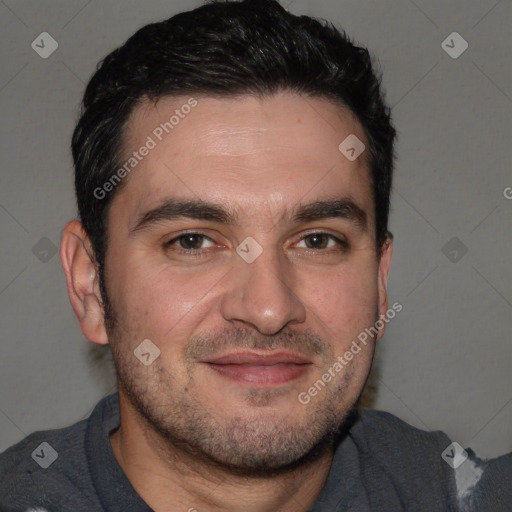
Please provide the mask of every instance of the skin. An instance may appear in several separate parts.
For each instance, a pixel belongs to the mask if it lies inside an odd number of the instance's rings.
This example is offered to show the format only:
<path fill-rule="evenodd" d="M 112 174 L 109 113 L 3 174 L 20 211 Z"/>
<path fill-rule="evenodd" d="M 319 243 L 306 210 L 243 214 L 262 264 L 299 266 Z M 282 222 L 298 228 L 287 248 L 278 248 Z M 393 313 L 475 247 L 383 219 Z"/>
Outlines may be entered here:
<path fill-rule="evenodd" d="M 386 287 L 392 252 L 392 239 L 385 242 L 380 260 L 375 247 L 375 214 L 366 151 L 352 163 L 339 152 L 338 145 L 351 133 L 366 142 L 364 131 L 352 112 L 323 99 L 306 98 L 286 91 L 264 99 L 248 96 L 226 99 L 195 96 L 199 104 L 137 165 L 115 197 L 109 213 L 106 287 L 116 322 L 107 330 L 90 242 L 77 219 L 66 224 L 60 249 L 70 300 L 85 336 L 96 344 L 110 344 L 118 376 L 122 426 L 110 436 L 114 454 L 136 491 L 155 510 L 277 512 L 306 511 L 312 506 L 325 483 L 333 458 L 332 437 L 360 396 L 371 367 L 376 342 L 385 333 L 383 329 L 305 406 L 296 398 L 320 379 L 366 327 L 370 327 L 388 308 Z M 272 386 L 242 385 L 213 371 L 200 359 L 240 348 L 264 350 L 290 349 L 305 356 L 311 364 L 299 378 Z M 229 226 L 211 221 L 188 219 L 162 220 L 134 232 L 129 232 L 143 213 L 170 197 L 216 201 L 238 212 L 238 224 Z M 145 101 L 134 110 L 126 130 L 124 144 L 127 156 L 142 145 L 153 130 L 189 98 L 162 98 L 156 106 Z M 292 224 L 287 214 L 300 204 L 347 196 L 367 214 L 366 230 L 347 219 L 331 218 Z M 160 349 L 160 356 L 147 367 L 134 356 L 134 350 L 146 338 Z M 235 249 L 250 235 L 264 250 L 251 264 L 242 259 Z M 199 231 L 208 238 L 179 241 L 164 249 L 163 244 L 174 239 L 185 230 Z M 311 238 L 313 233 L 326 233 L 349 242 L 347 250 L 328 237 Z M 203 251 L 202 257 L 177 254 L 180 249 Z"/>

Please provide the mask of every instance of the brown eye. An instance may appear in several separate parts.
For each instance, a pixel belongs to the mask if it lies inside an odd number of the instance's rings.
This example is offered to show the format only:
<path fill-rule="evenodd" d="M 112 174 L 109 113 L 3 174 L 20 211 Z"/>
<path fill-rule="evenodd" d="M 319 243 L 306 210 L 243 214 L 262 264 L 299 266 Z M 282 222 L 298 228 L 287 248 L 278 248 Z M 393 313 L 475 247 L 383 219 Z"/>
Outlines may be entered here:
<path fill-rule="evenodd" d="M 317 251 L 325 251 L 337 245 L 339 249 L 343 250 L 347 250 L 349 246 L 347 242 L 329 233 L 319 232 L 309 234 L 302 238 L 306 245 L 306 249 L 311 249 Z M 332 241 L 331 245 L 328 244 Z"/>
<path fill-rule="evenodd" d="M 308 245 L 308 248 L 319 249 L 323 249 L 327 248 L 330 236 L 324 233 L 319 233 L 317 234 L 312 234 L 305 238 L 305 240 L 309 240 L 309 245 L 306 241 L 306 245 Z"/>
<path fill-rule="evenodd" d="M 201 249 L 202 242 L 205 237 L 202 235 L 195 233 L 191 233 L 182 235 L 175 240 L 178 240 L 181 248 L 189 250 L 197 250 Z"/>
<path fill-rule="evenodd" d="M 208 247 L 212 247 L 214 244 L 212 240 L 204 234 L 195 232 L 190 232 L 188 233 L 184 233 L 176 237 L 169 241 L 164 243 L 163 247 L 179 254 L 184 254 L 196 256 L 200 256 L 204 251 L 205 247 L 202 247 L 206 240 L 212 244 Z"/>

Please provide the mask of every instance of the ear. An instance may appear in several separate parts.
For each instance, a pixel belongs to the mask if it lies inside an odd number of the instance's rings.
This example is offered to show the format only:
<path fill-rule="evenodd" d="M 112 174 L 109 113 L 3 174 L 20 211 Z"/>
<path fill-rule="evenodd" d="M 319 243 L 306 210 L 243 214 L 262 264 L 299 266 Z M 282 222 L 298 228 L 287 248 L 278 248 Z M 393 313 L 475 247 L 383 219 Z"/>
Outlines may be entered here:
<path fill-rule="evenodd" d="M 393 235 L 388 232 L 388 236 L 382 247 L 382 251 L 379 263 L 378 278 L 378 319 L 382 319 L 386 317 L 386 313 L 388 309 L 388 305 L 387 282 L 391 263 L 393 248 Z M 377 336 L 376 341 L 380 340 L 384 334 L 385 330 L 386 322 L 383 321 L 384 326 L 380 328 Z"/>
<path fill-rule="evenodd" d="M 84 336 L 92 342 L 102 345 L 108 344 L 108 339 L 104 323 L 104 313 L 99 286 L 99 276 L 93 253 L 92 246 L 82 224 L 77 220 L 72 220 L 65 225 L 63 232 L 60 251 L 61 261 L 65 274 L 68 294 L 71 305 L 77 317 Z"/>

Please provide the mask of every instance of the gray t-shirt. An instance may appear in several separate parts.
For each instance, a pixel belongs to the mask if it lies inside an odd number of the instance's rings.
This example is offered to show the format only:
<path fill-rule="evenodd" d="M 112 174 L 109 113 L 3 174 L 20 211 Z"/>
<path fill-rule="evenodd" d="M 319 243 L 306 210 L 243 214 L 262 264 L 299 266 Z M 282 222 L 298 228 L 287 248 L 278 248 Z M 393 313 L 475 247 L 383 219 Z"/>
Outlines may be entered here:
<path fill-rule="evenodd" d="M 508 512 L 512 511 L 512 453 L 495 459 L 482 461 L 468 448 L 465 453 L 453 447 L 445 452 L 451 443 L 445 433 L 420 431 L 388 413 L 361 408 L 343 430 L 326 484 L 310 512 L 365 512 L 369 511 L 448 512 Z M 114 456 L 108 435 L 120 425 L 118 393 L 100 400 L 89 418 L 66 428 L 33 433 L 0 455 L 0 512 L 148 512 L 152 510 L 135 491 Z"/>

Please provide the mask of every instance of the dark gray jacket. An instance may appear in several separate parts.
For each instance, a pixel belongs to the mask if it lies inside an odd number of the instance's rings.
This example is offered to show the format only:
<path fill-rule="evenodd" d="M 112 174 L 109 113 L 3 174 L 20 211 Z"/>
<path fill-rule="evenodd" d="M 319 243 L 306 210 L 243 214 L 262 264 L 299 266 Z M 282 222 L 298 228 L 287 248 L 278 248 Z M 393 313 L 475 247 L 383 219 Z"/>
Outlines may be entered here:
<path fill-rule="evenodd" d="M 423 512 L 512 512 L 512 453 L 492 460 L 482 461 L 469 449 L 455 448 L 445 433 L 420 431 L 388 413 L 361 408 L 339 443 L 327 482 L 310 512 Z M 114 456 L 108 434 L 119 426 L 119 406 L 117 393 L 100 400 L 89 418 L 66 428 L 34 433 L 0 455 L 0 512 L 151 512 L 149 508 L 133 489 Z"/>

